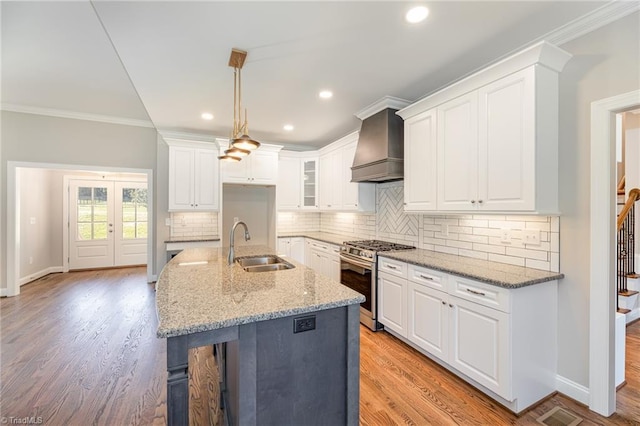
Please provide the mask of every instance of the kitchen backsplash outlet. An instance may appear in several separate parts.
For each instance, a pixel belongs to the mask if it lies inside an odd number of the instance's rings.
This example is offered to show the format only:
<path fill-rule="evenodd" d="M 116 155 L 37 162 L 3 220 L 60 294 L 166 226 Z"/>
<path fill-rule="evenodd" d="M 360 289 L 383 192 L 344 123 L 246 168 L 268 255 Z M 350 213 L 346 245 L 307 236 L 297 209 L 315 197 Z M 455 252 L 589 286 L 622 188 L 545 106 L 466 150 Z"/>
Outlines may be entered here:
<path fill-rule="evenodd" d="M 171 237 L 218 237 L 218 212 L 175 212 L 171 214 Z"/>

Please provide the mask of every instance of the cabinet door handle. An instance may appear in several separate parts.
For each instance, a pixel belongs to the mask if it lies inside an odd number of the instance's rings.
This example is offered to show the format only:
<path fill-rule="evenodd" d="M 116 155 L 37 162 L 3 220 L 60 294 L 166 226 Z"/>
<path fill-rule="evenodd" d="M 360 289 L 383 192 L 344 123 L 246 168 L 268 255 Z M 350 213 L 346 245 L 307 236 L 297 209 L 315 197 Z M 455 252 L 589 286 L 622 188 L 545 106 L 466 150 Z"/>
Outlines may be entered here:
<path fill-rule="evenodd" d="M 431 277 L 430 277 L 420 274 L 420 277 L 427 280 L 433 281 L 435 279 Z"/>
<path fill-rule="evenodd" d="M 467 288 L 466 291 L 476 295 L 485 296 L 485 293 L 477 291 Z"/>
<path fill-rule="evenodd" d="M 443 303 L 441 304 L 446 305 L 446 302 L 444 301 L 441 302 Z"/>
<path fill-rule="evenodd" d="M 481 204 L 483 203 L 483 200 L 478 200 L 478 203 Z"/>
<path fill-rule="evenodd" d="M 451 304 L 448 305 L 450 306 L 448 307 L 453 308 L 453 305 Z"/>
<path fill-rule="evenodd" d="M 476 201 L 475 200 L 471 200 L 471 203 L 474 204 L 475 204 Z"/>

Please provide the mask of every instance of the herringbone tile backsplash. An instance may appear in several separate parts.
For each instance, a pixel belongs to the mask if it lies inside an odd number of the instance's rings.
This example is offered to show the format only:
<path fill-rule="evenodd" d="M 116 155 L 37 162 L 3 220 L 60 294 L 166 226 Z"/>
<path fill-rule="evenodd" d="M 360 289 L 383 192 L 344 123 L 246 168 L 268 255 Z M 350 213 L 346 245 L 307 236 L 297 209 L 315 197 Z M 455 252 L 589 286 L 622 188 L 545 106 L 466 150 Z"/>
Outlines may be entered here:
<path fill-rule="evenodd" d="M 508 215 L 446 215 L 408 214 L 403 212 L 403 181 L 377 184 L 377 214 L 351 213 L 278 213 L 278 232 L 320 231 L 340 234 L 358 239 L 377 239 L 413 245 L 419 248 L 463 256 L 552 271 L 559 271 L 559 217 Z M 528 230 L 539 231 L 540 245 L 523 244 L 522 232 Z"/>

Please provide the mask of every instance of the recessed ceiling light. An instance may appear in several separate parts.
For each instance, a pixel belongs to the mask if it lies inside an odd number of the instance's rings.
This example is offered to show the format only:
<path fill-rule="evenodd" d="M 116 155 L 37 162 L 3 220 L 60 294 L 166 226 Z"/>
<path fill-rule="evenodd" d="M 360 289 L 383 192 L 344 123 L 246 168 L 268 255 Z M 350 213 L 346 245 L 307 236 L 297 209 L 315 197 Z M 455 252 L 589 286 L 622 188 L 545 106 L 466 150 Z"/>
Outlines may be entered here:
<path fill-rule="evenodd" d="M 418 23 L 426 19 L 429 13 L 428 8 L 422 6 L 418 6 L 411 9 L 406 13 L 405 18 L 407 22 L 412 23 Z"/>
<path fill-rule="evenodd" d="M 292 131 L 294 128 L 294 126 L 290 124 L 287 124 L 283 126 L 283 129 L 286 131 Z"/>
<path fill-rule="evenodd" d="M 201 116 L 204 120 L 212 120 L 214 117 L 214 115 L 210 113 L 202 113 Z"/>
<path fill-rule="evenodd" d="M 324 90 L 319 93 L 319 97 L 323 99 L 328 99 L 332 97 L 333 95 L 334 94 L 330 91 L 328 90 Z"/>

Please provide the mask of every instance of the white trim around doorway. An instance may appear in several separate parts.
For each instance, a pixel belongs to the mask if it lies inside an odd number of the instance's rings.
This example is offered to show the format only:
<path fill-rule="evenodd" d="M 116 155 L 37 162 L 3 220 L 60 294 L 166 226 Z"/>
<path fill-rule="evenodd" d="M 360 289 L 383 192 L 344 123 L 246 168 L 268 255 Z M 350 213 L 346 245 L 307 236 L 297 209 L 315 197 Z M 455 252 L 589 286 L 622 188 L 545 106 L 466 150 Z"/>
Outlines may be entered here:
<path fill-rule="evenodd" d="M 17 296 L 20 292 L 19 262 L 20 244 L 19 232 L 20 226 L 19 220 L 20 216 L 19 189 L 19 177 L 17 173 L 17 168 L 33 168 L 57 170 L 69 170 L 89 172 L 130 173 L 145 174 L 147 179 L 148 195 L 148 214 L 148 218 L 151 229 L 147 237 L 147 281 L 152 283 L 155 279 L 153 272 L 154 257 L 153 253 L 155 229 L 154 220 L 154 199 L 153 170 L 147 169 L 123 168 L 98 166 L 27 162 L 7 161 L 7 246 L 6 296 Z M 66 268 L 68 269 L 68 262 Z"/>
<path fill-rule="evenodd" d="M 591 139 L 590 224 L 590 267 L 589 364 L 589 409 L 607 417 L 616 411 L 615 384 L 615 301 L 616 295 L 612 288 L 615 278 L 615 230 L 615 173 L 613 165 L 615 154 L 614 134 L 615 130 L 614 117 L 616 113 L 635 108 L 640 105 L 640 89 L 627 93 L 593 102 L 591 106 Z"/>

